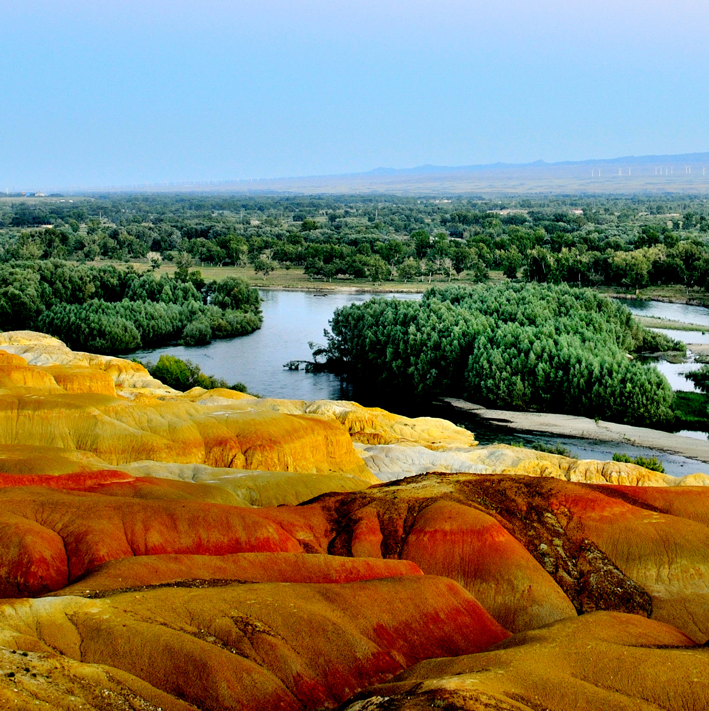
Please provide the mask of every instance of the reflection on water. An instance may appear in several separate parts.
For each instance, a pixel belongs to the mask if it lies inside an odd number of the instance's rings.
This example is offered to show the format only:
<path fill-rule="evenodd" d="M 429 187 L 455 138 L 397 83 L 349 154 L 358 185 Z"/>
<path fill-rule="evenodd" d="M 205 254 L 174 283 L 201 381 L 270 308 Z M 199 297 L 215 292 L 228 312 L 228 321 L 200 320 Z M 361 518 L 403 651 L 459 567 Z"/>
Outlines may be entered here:
<path fill-rule="evenodd" d="M 675 391 L 699 392 L 692 381 L 685 377 L 684 373 L 696 370 L 702 367 L 702 364 L 695 362 L 674 363 L 661 359 L 653 359 L 652 362 L 667 379 L 671 387 Z"/>
<path fill-rule="evenodd" d="M 670 329 L 650 329 L 663 334 L 675 340 L 681 341 L 686 344 L 694 343 L 699 344 L 709 344 L 709 326 L 707 332 L 697 331 L 689 331 Z"/>
<path fill-rule="evenodd" d="M 131 355 L 139 359 L 156 361 L 161 354 L 166 353 L 197 363 L 206 374 L 223 378 L 230 383 L 241 381 L 252 391 L 266 397 L 309 400 L 322 399 L 346 399 L 350 397 L 349 391 L 336 376 L 328 374 L 307 374 L 303 371 L 287 371 L 282 365 L 291 360 L 311 360 L 309 341 L 324 342 L 323 332 L 337 307 L 355 303 L 363 303 L 375 295 L 370 293 L 329 293 L 325 296 L 317 296 L 312 292 L 260 290 L 264 318 L 263 327 L 252 334 L 239 338 L 213 341 L 210 345 L 193 347 L 175 346 L 137 352 Z M 380 295 L 391 298 L 419 300 L 422 294 L 398 293 Z"/>

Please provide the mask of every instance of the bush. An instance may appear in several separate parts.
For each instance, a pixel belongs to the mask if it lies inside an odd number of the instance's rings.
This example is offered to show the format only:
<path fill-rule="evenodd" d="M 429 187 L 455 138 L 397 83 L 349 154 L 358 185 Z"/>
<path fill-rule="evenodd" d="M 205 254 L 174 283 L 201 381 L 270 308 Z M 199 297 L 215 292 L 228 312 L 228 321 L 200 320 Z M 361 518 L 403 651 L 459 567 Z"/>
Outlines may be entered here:
<path fill-rule="evenodd" d="M 225 380 L 204 374 L 198 365 L 189 360 L 184 360 L 168 354 L 162 354 L 156 364 L 149 363 L 142 363 L 152 376 L 170 387 L 180 391 L 185 392 L 195 387 L 201 387 L 205 389 L 224 388 L 234 390 L 239 392 L 248 393 L 247 387 L 244 383 L 238 382 L 230 387 Z"/>
<path fill-rule="evenodd" d="M 221 281 L 212 283 L 212 293 L 210 302 L 212 305 L 224 310 L 231 310 L 235 311 L 244 310 L 255 312 L 259 310 L 261 300 L 256 290 L 250 287 L 244 279 L 236 277 L 227 277 Z"/>
<path fill-rule="evenodd" d="M 563 457 L 572 458 L 572 454 L 569 449 L 560 444 L 546 444 L 542 442 L 533 442 L 530 446 L 530 448 L 540 452 L 563 456 Z"/>
<path fill-rule="evenodd" d="M 646 457 L 640 456 L 633 458 L 625 454 L 619 453 L 613 453 L 613 461 L 625 463 L 631 463 L 659 473 L 666 473 L 662 462 L 655 457 Z"/>
<path fill-rule="evenodd" d="M 190 346 L 205 345 L 210 343 L 212 339 L 212 330 L 207 319 L 203 317 L 192 322 L 183 330 L 182 341 L 185 345 Z"/>

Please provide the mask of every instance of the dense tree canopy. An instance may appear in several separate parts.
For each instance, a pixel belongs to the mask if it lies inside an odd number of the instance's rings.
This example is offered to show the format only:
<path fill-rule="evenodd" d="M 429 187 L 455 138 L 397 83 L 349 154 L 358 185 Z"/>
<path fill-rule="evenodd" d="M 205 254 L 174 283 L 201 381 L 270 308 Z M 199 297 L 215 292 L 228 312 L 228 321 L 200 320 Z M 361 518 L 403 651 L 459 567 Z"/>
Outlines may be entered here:
<path fill-rule="evenodd" d="M 51 259 L 131 261 L 140 258 L 174 263 L 182 275 L 190 264 L 251 266 L 264 277 L 277 266 L 302 269 L 314 279 L 423 280 L 485 280 L 490 270 L 501 271 L 511 279 L 590 286 L 607 286 L 632 290 L 651 284 L 675 284 L 709 290 L 709 200 L 702 196 L 678 196 L 514 197 L 496 201 L 479 198 L 432 199 L 389 196 L 295 196 L 291 197 L 230 195 L 97 195 L 89 197 L 4 200 L 0 205 L 0 261 Z"/>
<path fill-rule="evenodd" d="M 244 335 L 258 329 L 262 322 L 259 294 L 242 280 L 234 278 L 205 285 L 202 291 L 198 291 L 193 280 L 180 281 L 171 277 L 110 266 L 91 266 L 51 260 L 0 264 L 0 330 L 34 329 L 59 337 L 72 348 L 104 353 L 120 353 L 143 347 L 153 347 L 177 341 L 190 345 L 209 343 L 212 339 Z"/>
<path fill-rule="evenodd" d="M 674 345 L 668 338 L 643 328 L 623 305 L 586 289 L 576 289 L 566 286 L 503 283 L 492 286 L 434 288 L 427 291 L 421 302 L 378 299 L 338 309 L 333 317 L 325 354 L 329 368 L 349 373 L 357 382 L 405 394 L 457 396 L 506 408 L 576 414 L 623 422 L 656 423 L 671 417 L 672 390 L 664 377 L 652 365 L 645 365 L 630 355 L 641 351 L 667 349 Z"/>

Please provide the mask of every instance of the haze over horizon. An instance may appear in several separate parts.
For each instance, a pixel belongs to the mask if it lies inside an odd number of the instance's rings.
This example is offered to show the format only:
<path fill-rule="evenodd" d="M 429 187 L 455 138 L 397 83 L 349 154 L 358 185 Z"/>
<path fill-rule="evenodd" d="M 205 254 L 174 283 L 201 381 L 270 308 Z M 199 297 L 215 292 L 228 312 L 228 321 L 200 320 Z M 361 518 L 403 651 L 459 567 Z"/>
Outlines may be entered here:
<path fill-rule="evenodd" d="M 403 169 L 423 165 L 455 166 L 584 160 L 616 156 L 696 153 L 707 150 L 706 116 L 709 100 L 699 68 L 706 65 L 709 5 L 692 0 L 680 0 L 670 7 L 658 0 L 582 1 L 570 5 L 559 0 L 502 0 L 492 8 L 482 2 L 403 0 L 306 0 L 296 3 L 274 0 L 260 4 L 206 0 L 197 8 L 185 0 L 144 2 L 110 0 L 99 5 L 82 0 L 12 4 L 3 0 L 0 31 L 7 63 L 0 79 L 0 189 L 14 190 L 331 175 L 367 172 L 379 166 Z"/>

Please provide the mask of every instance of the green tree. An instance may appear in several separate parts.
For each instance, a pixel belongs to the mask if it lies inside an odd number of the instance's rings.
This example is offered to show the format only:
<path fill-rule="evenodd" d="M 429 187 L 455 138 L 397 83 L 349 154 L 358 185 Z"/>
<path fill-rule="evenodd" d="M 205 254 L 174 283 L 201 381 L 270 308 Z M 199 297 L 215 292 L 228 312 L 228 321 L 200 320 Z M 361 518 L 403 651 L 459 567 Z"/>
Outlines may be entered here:
<path fill-rule="evenodd" d="M 411 233 L 410 238 L 413 243 L 416 256 L 419 260 L 424 259 L 431 248 L 432 242 L 432 238 L 428 232 L 424 230 L 417 230 Z"/>
<path fill-rule="evenodd" d="M 269 256 L 260 256 L 253 263 L 254 272 L 257 274 L 262 274 L 264 279 L 276 269 L 276 263 L 271 260 Z"/>
<path fill-rule="evenodd" d="M 405 282 L 412 281 L 420 274 L 420 269 L 418 263 L 413 258 L 409 258 L 397 267 L 398 278 Z"/>
<path fill-rule="evenodd" d="M 368 260 L 367 270 L 369 279 L 374 282 L 380 282 L 389 279 L 391 274 L 391 271 L 389 267 L 379 255 L 372 256 Z"/>
<path fill-rule="evenodd" d="M 190 255 L 185 252 L 180 252 L 174 260 L 176 268 L 175 275 L 174 274 L 176 280 L 184 282 L 188 280 L 189 269 L 192 264 L 192 259 Z"/>

